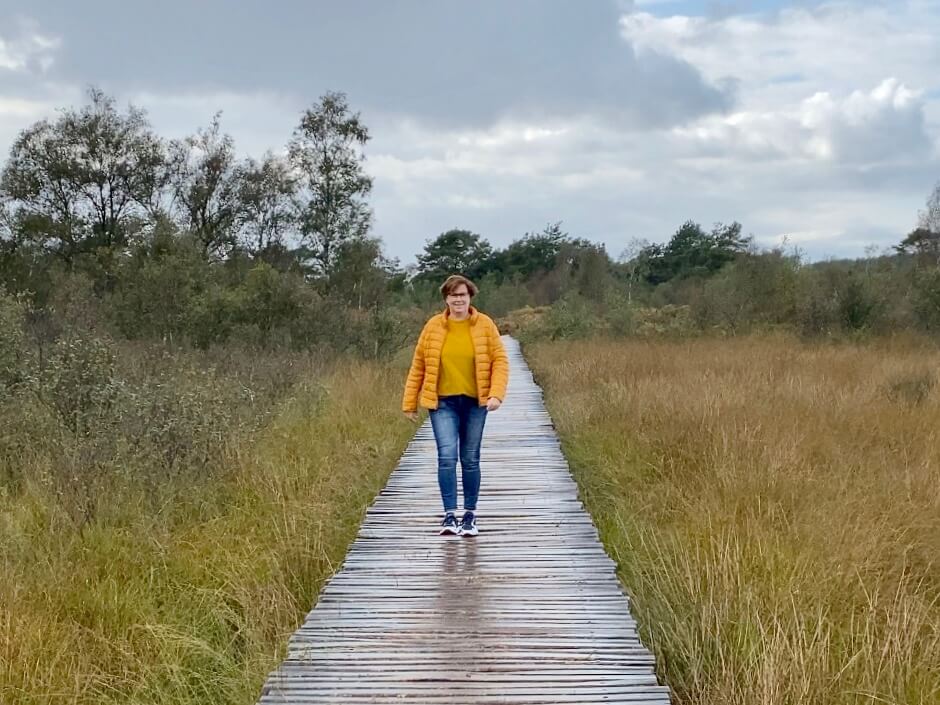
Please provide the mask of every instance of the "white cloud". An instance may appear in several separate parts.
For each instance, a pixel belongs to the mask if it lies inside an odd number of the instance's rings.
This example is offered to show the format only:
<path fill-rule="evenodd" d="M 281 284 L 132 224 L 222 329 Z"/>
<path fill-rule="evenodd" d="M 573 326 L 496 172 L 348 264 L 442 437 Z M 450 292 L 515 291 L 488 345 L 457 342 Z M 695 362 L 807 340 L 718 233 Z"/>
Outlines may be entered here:
<path fill-rule="evenodd" d="M 777 15 L 735 15 L 723 18 L 673 16 L 659 17 L 641 11 L 621 17 L 621 34 L 641 50 L 654 50 L 684 59 L 713 82 L 728 78 L 740 83 L 746 96 L 776 104 L 789 102 L 808 85 L 816 89 L 858 85 L 875 85 L 892 74 L 909 85 L 935 85 L 940 48 L 935 38 L 940 25 L 936 2 L 907 1 L 870 4 L 830 2 L 813 9 L 797 8 L 781 10 Z"/>
<path fill-rule="evenodd" d="M 57 84 L 32 80 L 28 90 L 5 89 L 0 81 L 0 163 L 5 160 L 11 146 L 21 131 L 41 119 L 54 117 L 55 109 L 74 103 L 80 96 L 80 92 L 70 87 Z"/>
<path fill-rule="evenodd" d="M 30 71 L 42 74 L 48 72 L 54 62 L 54 55 L 61 43 L 59 38 L 46 35 L 40 32 L 32 22 L 26 21 L 20 21 L 18 31 L 11 37 L 7 35 L 0 35 L 0 69 L 16 72 Z"/>
<path fill-rule="evenodd" d="M 647 114 L 666 116 L 638 124 L 582 100 L 565 86 L 563 98 L 579 109 L 511 111 L 512 99 L 474 82 L 470 72 L 453 84 L 467 104 L 491 97 L 488 119 L 448 120 L 448 109 L 421 118 L 411 103 L 376 93 L 349 91 L 354 110 L 360 105 L 373 138 L 367 147 L 366 170 L 375 177 L 376 234 L 384 238 L 390 254 L 409 262 L 427 239 L 452 227 L 469 227 L 498 246 L 558 219 L 574 235 L 604 241 L 615 255 L 634 237 L 663 240 L 689 217 L 706 225 L 736 219 L 763 244 L 774 244 L 785 234 L 815 256 L 861 253 L 865 245 L 896 243 L 910 228 L 940 172 L 937 150 L 940 122 L 940 12 L 937 0 L 831 3 L 815 8 L 711 18 L 655 15 L 629 10 L 651 4 L 653 0 L 622 1 L 621 47 L 641 64 L 660 61 L 684 67 L 697 83 L 733 88 L 734 105 L 683 113 L 683 120 L 669 119 L 669 97 L 640 81 L 620 79 L 614 84 L 636 102 L 651 103 Z M 222 109 L 222 128 L 233 135 L 239 151 L 255 156 L 282 148 L 311 98 L 308 88 L 254 91 L 223 83 L 203 93 L 184 85 L 174 94 L 141 83 L 116 98 L 146 108 L 158 133 L 171 138 L 191 133 Z M 8 146 L 13 125 L 19 129 L 60 107 L 82 102 L 78 88 L 51 85 L 17 92 L 2 84 L 5 75 L 31 79 L 37 56 L 55 56 L 55 48 L 34 51 L 31 69 L 11 69 L 7 42 L 0 46 L 0 143 Z M 442 102 L 432 85 L 402 65 L 402 81 L 412 81 L 415 93 Z M 507 64 L 505 84 L 514 90 L 528 78 Z M 591 37 L 579 35 L 571 50 L 583 51 Z M 684 84 L 670 86 L 676 94 L 687 94 Z"/>
<path fill-rule="evenodd" d="M 49 110 L 50 106 L 43 102 L 16 97 L 6 97 L 0 94 L 0 120 L 11 118 L 17 121 L 35 119 L 42 115 Z"/>
<path fill-rule="evenodd" d="M 139 91 L 126 96 L 128 101 L 146 110 L 153 126 L 165 138 L 179 138 L 192 134 L 199 128 L 206 127 L 217 112 L 222 111 L 221 126 L 224 132 L 232 135 L 237 149 L 242 153 L 257 157 L 269 150 L 277 153 L 283 150 L 300 118 L 304 106 L 290 96 L 263 92 L 242 93 L 220 90 L 221 91 L 166 93 Z"/>
<path fill-rule="evenodd" d="M 925 130 L 922 94 L 908 89 L 896 79 L 888 78 L 869 93 L 856 89 L 847 98 L 840 100 L 825 92 L 820 92 L 803 102 L 801 108 L 801 124 L 813 133 L 811 143 L 821 156 L 864 165 L 884 161 L 920 161 L 930 156 L 934 148 L 930 137 Z"/>
<path fill-rule="evenodd" d="M 370 161 L 381 197 L 433 215 L 441 192 L 455 194 L 439 231 L 457 220 L 492 236 L 496 244 L 517 235 L 500 229 L 509 210 L 532 229 L 549 220 L 564 219 L 573 232 L 607 241 L 610 252 L 618 252 L 634 236 L 663 240 L 687 217 L 706 223 L 738 219 L 763 244 L 775 244 L 785 235 L 818 256 L 862 251 L 867 243 L 894 243 L 908 230 L 940 170 L 936 147 L 938 128 L 929 118 L 938 105 L 929 97 L 940 85 L 931 69 L 940 63 L 933 37 L 940 34 L 938 7 L 914 1 L 864 6 L 833 2 L 815 9 L 786 10 L 772 15 L 737 15 L 720 19 L 631 13 L 623 17 L 620 30 L 639 52 L 670 56 L 687 63 L 712 83 L 736 86 L 736 106 L 727 114 L 710 114 L 685 124 L 644 133 L 588 116 L 564 121 L 500 122 L 488 129 L 460 132 L 385 125 L 387 139 L 374 144 Z M 474 199 L 499 206 L 484 213 L 472 207 Z M 396 145 L 421 145 L 407 155 Z"/>
<path fill-rule="evenodd" d="M 886 162 L 921 162 L 932 157 L 933 141 L 925 128 L 923 92 L 910 90 L 895 78 L 888 78 L 869 91 L 855 90 L 844 96 L 833 95 L 830 91 L 819 91 L 794 106 L 773 110 L 745 109 L 727 116 L 718 116 L 701 120 L 688 127 L 674 128 L 672 132 L 694 154 L 731 157 L 742 160 L 807 160 L 834 161 L 862 166 Z"/>

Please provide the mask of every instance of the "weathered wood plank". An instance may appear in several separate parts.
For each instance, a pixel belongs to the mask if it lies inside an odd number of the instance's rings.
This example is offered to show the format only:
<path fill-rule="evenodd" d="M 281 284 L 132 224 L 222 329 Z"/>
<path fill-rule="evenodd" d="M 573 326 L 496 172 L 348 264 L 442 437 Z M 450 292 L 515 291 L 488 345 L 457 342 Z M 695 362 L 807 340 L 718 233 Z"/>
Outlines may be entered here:
<path fill-rule="evenodd" d="M 656 682 L 653 655 L 642 645 L 625 595 L 615 575 L 615 565 L 602 548 L 592 521 L 582 506 L 548 414 L 515 340 L 508 339 L 512 379 L 505 404 L 487 420 L 481 461 L 483 482 L 479 512 L 480 535 L 476 538 L 440 537 L 436 532 L 439 513 L 435 442 L 427 421 L 417 431 L 384 489 L 377 495 L 343 564 L 323 590 L 304 622 L 289 639 L 287 659 L 266 681 L 259 704 L 336 703 L 370 705 L 385 703 L 524 705 L 611 703 L 669 704 L 669 690 Z"/>

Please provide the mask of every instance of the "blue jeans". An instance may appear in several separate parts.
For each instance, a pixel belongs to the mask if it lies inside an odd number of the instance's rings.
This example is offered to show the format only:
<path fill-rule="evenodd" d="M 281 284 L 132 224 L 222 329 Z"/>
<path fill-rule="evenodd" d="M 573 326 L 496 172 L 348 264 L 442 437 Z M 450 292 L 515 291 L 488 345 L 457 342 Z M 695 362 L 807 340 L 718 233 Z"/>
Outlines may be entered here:
<path fill-rule="evenodd" d="M 480 463 L 481 441 L 488 409 L 479 406 L 478 399 L 463 395 L 439 397 L 438 409 L 429 412 L 438 452 L 438 480 L 445 512 L 457 510 L 457 488 L 456 465 L 459 456 L 461 466 L 465 510 L 475 511 L 480 487 Z"/>

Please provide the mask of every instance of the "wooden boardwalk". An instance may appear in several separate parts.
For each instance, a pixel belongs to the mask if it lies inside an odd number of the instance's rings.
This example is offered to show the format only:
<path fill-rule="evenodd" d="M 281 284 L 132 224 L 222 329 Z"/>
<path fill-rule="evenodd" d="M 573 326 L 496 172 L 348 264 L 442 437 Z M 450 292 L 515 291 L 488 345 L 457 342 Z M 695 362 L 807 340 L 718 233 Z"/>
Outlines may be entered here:
<path fill-rule="evenodd" d="M 440 503 L 436 474 L 436 449 L 429 421 L 422 424 L 385 488 L 373 504 L 340 570 L 325 586 L 314 609 L 290 639 L 287 659 L 266 681 L 259 703 L 409 703 L 450 704 L 669 703 L 668 689 L 656 683 L 653 657 L 641 643 L 625 597 L 591 520 L 583 508 L 542 399 L 514 338 L 505 338 L 512 374 L 505 404 L 487 419 L 482 452 L 482 481 L 477 538 L 436 535 Z"/>

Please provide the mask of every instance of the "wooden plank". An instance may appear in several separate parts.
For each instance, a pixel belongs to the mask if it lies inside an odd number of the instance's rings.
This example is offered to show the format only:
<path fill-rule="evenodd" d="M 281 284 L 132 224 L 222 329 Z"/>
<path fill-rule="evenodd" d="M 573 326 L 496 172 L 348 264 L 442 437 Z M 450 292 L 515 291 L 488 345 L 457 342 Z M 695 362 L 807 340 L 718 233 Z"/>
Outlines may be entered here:
<path fill-rule="evenodd" d="M 267 679 L 259 704 L 336 703 L 370 705 L 385 703 L 524 705 L 611 703 L 669 704 L 669 689 L 656 683 L 654 656 L 640 642 L 627 597 L 615 575 L 615 565 L 602 548 L 594 525 L 581 504 L 553 426 L 515 340 L 504 338 L 510 358 L 511 376 L 506 403 L 488 418 L 481 455 L 482 487 L 478 516 L 481 533 L 477 538 L 438 537 L 439 500 L 435 443 L 429 421 L 419 427 L 384 489 L 379 492 L 343 562 L 288 643 L 288 657 Z"/>

